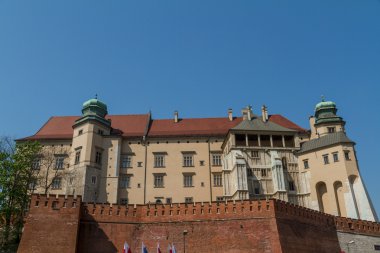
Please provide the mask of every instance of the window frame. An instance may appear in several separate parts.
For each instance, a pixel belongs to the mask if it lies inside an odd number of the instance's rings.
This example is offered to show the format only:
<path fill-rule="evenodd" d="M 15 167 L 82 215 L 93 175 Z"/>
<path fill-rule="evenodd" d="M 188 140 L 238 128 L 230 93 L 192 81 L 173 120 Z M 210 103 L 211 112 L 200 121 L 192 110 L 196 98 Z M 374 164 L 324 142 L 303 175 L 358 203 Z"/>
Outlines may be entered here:
<path fill-rule="evenodd" d="M 122 174 L 121 176 L 120 174 L 119 184 L 119 188 L 122 189 L 126 189 L 131 188 L 131 175 L 127 174 Z"/>
<path fill-rule="evenodd" d="M 195 186 L 193 184 L 193 178 L 194 174 L 183 174 L 183 183 L 184 187 L 191 187 Z"/>
<path fill-rule="evenodd" d="M 326 165 L 330 163 L 329 160 L 329 155 L 328 154 L 324 154 L 323 156 L 322 154 L 324 164 Z"/>
<path fill-rule="evenodd" d="M 339 157 L 338 152 L 334 152 L 333 154 L 332 152 L 333 157 L 333 161 L 334 163 L 339 162 Z"/>
<path fill-rule="evenodd" d="M 164 185 L 164 176 L 166 175 L 162 174 L 153 174 L 154 178 L 154 183 L 153 181 L 154 187 L 155 188 L 162 188 L 166 187 Z M 161 180 L 157 180 L 160 178 L 161 178 Z"/>
<path fill-rule="evenodd" d="M 183 167 L 194 167 L 194 154 L 190 153 L 183 153 Z"/>
<path fill-rule="evenodd" d="M 154 168 L 165 168 L 165 154 L 163 153 L 158 153 L 154 154 Z"/>
<path fill-rule="evenodd" d="M 51 185 L 51 189 L 53 190 L 57 190 L 62 189 L 62 178 L 60 177 L 55 177 L 52 181 Z"/>
<path fill-rule="evenodd" d="M 218 154 L 214 153 L 213 155 L 212 153 L 212 166 L 222 166 L 222 154 Z"/>
<path fill-rule="evenodd" d="M 216 187 L 222 187 L 223 185 L 223 178 L 222 173 L 213 173 L 213 186 Z"/>

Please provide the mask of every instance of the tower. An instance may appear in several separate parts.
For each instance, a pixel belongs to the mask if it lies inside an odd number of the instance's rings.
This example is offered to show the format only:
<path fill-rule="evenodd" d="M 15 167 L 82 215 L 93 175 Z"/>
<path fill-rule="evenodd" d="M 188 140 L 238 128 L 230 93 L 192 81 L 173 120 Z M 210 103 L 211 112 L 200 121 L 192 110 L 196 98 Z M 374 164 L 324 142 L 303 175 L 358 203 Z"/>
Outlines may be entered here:
<path fill-rule="evenodd" d="M 345 121 L 337 115 L 337 106 L 333 101 L 322 101 L 315 106 L 315 116 L 310 118 L 311 135 L 310 140 L 303 143 L 298 153 L 299 159 L 299 167 L 309 180 L 310 198 L 310 207 L 314 209 L 335 215 L 374 221 L 377 220 L 376 214 L 361 177 L 357 160 L 354 142 L 347 137 L 345 130 Z"/>

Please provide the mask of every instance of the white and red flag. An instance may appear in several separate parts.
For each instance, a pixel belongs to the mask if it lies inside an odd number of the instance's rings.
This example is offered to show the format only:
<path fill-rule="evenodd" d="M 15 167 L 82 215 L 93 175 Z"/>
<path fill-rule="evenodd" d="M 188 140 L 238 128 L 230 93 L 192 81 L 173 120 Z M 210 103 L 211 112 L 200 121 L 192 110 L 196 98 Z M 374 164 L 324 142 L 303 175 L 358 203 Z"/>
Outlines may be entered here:
<path fill-rule="evenodd" d="M 158 242 L 157 245 L 157 253 L 161 253 L 160 246 Z"/>
<path fill-rule="evenodd" d="M 176 253 L 176 250 L 174 244 L 172 242 L 172 251 L 170 252 L 175 253 Z"/>
<path fill-rule="evenodd" d="M 131 250 L 127 242 L 125 242 L 124 245 L 123 249 L 123 253 L 131 253 Z"/>
<path fill-rule="evenodd" d="M 172 248 L 170 244 L 168 246 L 168 253 L 172 253 Z"/>

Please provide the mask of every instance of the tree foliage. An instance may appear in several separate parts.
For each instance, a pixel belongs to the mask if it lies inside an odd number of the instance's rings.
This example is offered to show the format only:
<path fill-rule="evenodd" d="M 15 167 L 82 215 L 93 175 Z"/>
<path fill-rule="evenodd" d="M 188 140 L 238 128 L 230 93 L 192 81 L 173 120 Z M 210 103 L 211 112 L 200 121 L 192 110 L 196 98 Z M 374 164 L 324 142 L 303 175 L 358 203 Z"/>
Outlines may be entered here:
<path fill-rule="evenodd" d="M 0 144 L 0 185 L 1 189 L 0 196 L 0 221 L 2 233 L 1 244 L 3 248 L 19 240 L 22 228 L 25 211 L 28 207 L 30 199 L 29 199 L 34 187 L 30 187 L 36 180 L 36 176 L 32 168 L 32 164 L 37 155 L 41 150 L 41 145 L 36 142 L 24 142 L 13 146 L 11 142 L 1 141 Z"/>

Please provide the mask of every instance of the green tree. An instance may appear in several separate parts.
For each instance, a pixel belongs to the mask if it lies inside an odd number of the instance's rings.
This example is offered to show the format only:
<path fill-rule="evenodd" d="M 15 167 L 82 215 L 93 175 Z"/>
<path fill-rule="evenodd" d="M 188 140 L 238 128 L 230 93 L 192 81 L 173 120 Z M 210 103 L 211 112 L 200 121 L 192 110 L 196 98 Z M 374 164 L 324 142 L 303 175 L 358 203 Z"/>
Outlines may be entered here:
<path fill-rule="evenodd" d="M 0 185 L 1 189 L 0 196 L 0 220 L 2 232 L 1 244 L 2 248 L 6 248 L 11 245 L 19 241 L 23 225 L 23 222 L 25 211 L 28 207 L 30 199 L 30 195 L 33 191 L 36 177 L 32 167 L 33 162 L 37 155 L 41 150 L 41 145 L 36 142 L 24 142 L 16 145 L 15 148 L 0 148 Z"/>

